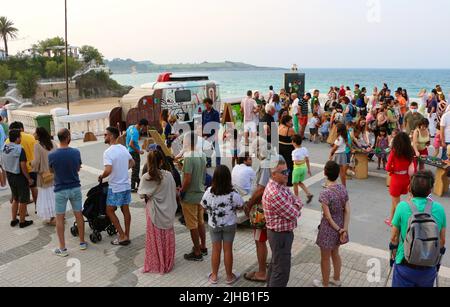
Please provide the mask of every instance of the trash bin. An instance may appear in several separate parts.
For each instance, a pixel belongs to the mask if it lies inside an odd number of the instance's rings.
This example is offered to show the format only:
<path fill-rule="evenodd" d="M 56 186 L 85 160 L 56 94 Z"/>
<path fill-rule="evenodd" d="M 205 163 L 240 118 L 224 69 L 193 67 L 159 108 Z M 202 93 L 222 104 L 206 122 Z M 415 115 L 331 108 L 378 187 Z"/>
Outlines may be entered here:
<path fill-rule="evenodd" d="M 35 117 L 36 128 L 37 127 L 42 127 L 46 129 L 51 136 L 52 134 L 52 125 L 51 127 L 52 121 L 52 115 L 39 115 Z"/>

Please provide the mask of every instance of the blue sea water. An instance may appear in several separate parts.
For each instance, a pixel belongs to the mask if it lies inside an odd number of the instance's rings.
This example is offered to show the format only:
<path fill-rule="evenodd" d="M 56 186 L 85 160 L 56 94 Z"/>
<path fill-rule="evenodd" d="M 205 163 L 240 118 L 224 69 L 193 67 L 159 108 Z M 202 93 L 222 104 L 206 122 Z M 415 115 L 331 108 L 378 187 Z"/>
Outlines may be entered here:
<path fill-rule="evenodd" d="M 328 92 L 330 86 L 349 86 L 353 89 L 354 84 L 359 83 L 362 87 L 366 87 L 370 95 L 373 89 L 376 85 L 380 90 L 384 82 L 387 83 L 391 89 L 396 89 L 399 87 L 406 88 L 411 97 L 416 97 L 421 88 L 425 88 L 429 91 L 439 83 L 446 94 L 450 92 L 450 69 L 441 70 L 395 69 L 306 69 L 301 71 L 306 73 L 306 90 L 317 89 L 324 93 Z M 259 90 L 263 93 L 267 93 L 269 85 L 273 85 L 277 92 L 283 87 L 284 73 L 289 72 L 282 70 L 267 70 L 263 71 L 231 71 L 195 72 L 195 74 L 205 74 L 220 84 L 222 98 L 244 97 L 247 90 Z M 146 74 L 119 74 L 111 76 L 122 85 L 138 86 L 145 83 L 154 82 L 159 74 L 157 73 L 150 73 Z"/>

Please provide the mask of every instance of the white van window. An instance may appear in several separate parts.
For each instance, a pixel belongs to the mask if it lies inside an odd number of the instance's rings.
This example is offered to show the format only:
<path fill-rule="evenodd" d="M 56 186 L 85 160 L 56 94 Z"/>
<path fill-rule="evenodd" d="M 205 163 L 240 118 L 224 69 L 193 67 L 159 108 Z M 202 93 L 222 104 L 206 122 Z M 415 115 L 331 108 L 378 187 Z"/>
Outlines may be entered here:
<path fill-rule="evenodd" d="M 190 102 L 191 102 L 192 96 L 191 91 L 189 90 L 180 90 L 175 92 L 175 99 L 177 103 Z"/>

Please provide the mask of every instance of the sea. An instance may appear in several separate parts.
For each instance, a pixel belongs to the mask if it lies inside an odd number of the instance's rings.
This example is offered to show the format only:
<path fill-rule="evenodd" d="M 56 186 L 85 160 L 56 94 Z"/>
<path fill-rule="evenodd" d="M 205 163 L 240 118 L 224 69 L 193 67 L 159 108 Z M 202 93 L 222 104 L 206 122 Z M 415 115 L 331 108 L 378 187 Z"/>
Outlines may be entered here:
<path fill-rule="evenodd" d="M 450 69 L 354 69 L 305 69 L 298 72 L 306 73 L 306 92 L 314 89 L 318 89 L 323 93 L 328 93 L 330 86 L 350 86 L 353 90 L 354 84 L 358 83 L 362 87 L 366 87 L 368 94 L 371 94 L 374 87 L 382 88 L 383 83 L 387 83 L 390 88 L 395 90 L 399 87 L 407 89 L 410 97 L 416 97 L 423 87 L 429 91 L 439 84 L 447 95 L 450 91 Z M 284 75 L 289 70 L 260 70 L 256 71 L 225 71 L 191 72 L 190 73 L 197 75 L 208 75 L 210 79 L 220 83 L 221 98 L 233 98 L 245 96 L 248 90 L 258 90 L 263 94 L 268 93 L 270 85 L 274 86 L 275 91 L 277 92 L 284 87 Z M 155 82 L 159 73 L 143 73 L 141 74 L 113 74 L 111 77 L 121 84 L 135 87 L 147 83 Z M 189 72 L 176 72 L 179 74 L 189 74 Z"/>

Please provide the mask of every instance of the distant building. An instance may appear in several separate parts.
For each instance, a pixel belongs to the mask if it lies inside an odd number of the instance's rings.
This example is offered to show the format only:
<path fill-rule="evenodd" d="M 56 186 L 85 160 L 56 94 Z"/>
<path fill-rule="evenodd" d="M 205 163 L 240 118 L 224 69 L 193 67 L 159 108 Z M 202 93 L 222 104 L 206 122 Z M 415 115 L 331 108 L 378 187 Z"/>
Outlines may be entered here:
<path fill-rule="evenodd" d="M 6 52 L 2 49 L 0 49 L 0 60 L 5 60 L 6 58 Z"/>
<path fill-rule="evenodd" d="M 65 46 L 56 46 L 48 48 L 44 51 L 43 56 L 51 58 L 57 56 L 64 56 L 65 54 Z M 69 56 L 80 61 L 84 59 L 83 58 L 80 53 L 80 48 L 75 46 L 68 46 L 68 52 Z M 32 48 L 25 50 L 21 52 L 21 55 L 31 57 L 37 56 L 38 54 L 37 50 Z"/>

